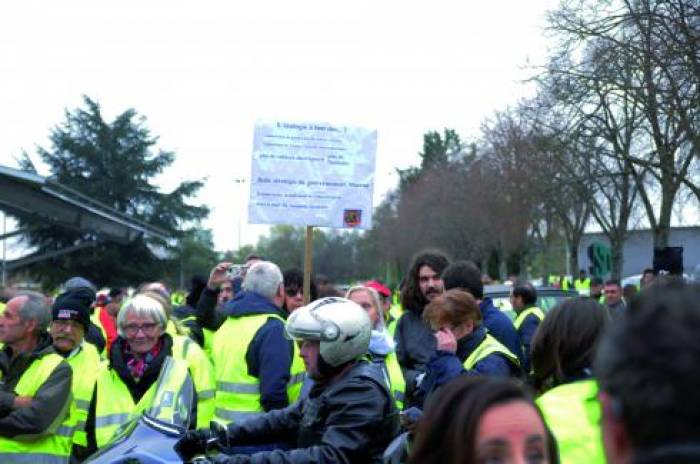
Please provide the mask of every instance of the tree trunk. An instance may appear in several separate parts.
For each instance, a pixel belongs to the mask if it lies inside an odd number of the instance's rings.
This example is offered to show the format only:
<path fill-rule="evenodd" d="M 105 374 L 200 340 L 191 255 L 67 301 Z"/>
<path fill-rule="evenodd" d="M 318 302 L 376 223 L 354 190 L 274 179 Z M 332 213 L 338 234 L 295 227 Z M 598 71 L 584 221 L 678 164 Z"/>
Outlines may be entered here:
<path fill-rule="evenodd" d="M 571 241 L 568 245 L 569 249 L 569 262 L 570 270 L 572 277 L 572 283 L 578 276 L 579 268 L 579 253 L 578 249 L 580 240 Z"/>
<path fill-rule="evenodd" d="M 611 251 L 611 261 L 612 266 L 611 273 L 611 279 L 621 280 L 624 262 L 624 255 L 623 251 L 624 247 L 624 240 L 617 239 L 610 241 Z"/>

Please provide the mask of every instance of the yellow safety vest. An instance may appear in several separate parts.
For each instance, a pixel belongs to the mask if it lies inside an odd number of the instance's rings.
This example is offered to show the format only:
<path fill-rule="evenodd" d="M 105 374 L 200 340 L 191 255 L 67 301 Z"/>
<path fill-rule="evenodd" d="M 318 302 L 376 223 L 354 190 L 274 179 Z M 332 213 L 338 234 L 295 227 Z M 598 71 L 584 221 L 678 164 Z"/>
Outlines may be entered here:
<path fill-rule="evenodd" d="M 575 289 L 579 292 L 580 295 L 584 296 L 588 296 L 590 293 L 590 285 L 591 281 L 590 278 L 587 278 L 583 280 L 577 279 L 574 281 L 574 285 Z"/>
<path fill-rule="evenodd" d="M 465 369 L 470 370 L 480 361 L 484 359 L 489 355 L 496 353 L 502 355 L 512 362 L 515 366 L 520 366 L 520 363 L 516 355 L 513 354 L 510 350 L 489 334 L 486 334 L 485 338 L 482 341 L 463 363 Z"/>
<path fill-rule="evenodd" d="M 213 361 L 213 344 L 214 336 L 216 332 L 212 330 L 206 328 L 202 328 L 203 338 L 204 338 L 203 343 L 203 348 L 209 359 Z"/>
<path fill-rule="evenodd" d="M 537 307 L 531 307 L 526 309 L 519 314 L 518 314 L 513 323 L 516 330 L 519 330 L 525 319 L 530 315 L 534 315 L 538 318 L 540 322 L 544 319 L 545 315 L 541 309 Z"/>
<path fill-rule="evenodd" d="M 600 406 L 597 400 L 597 386 L 594 380 L 584 380 L 555 387 L 539 397 L 536 401 L 542 412 L 546 422 L 552 431 L 557 441 L 560 454 L 560 463 L 567 464 L 589 463 L 593 464 L 606 462 L 604 454 L 601 431 L 599 423 L 600 411 Z"/>
<path fill-rule="evenodd" d="M 68 449 L 70 450 L 71 442 L 84 447 L 87 447 L 87 437 L 85 431 L 85 426 L 97 376 L 102 362 L 96 347 L 88 342 L 84 341 L 79 352 L 66 360 L 73 370 L 72 383 L 72 393 L 73 397 L 69 414 L 57 431 L 57 435 L 68 438 Z"/>
<path fill-rule="evenodd" d="M 247 364 L 245 359 L 248 348 L 255 335 L 268 319 L 273 318 L 285 322 L 280 316 L 269 314 L 261 314 L 238 317 L 229 317 L 215 334 L 213 345 L 213 358 L 216 376 L 216 397 L 215 420 L 225 424 L 256 416 L 264 411 L 260 403 L 259 379 L 248 374 Z M 305 375 L 304 363 L 299 356 L 297 344 L 293 344 L 294 349 L 289 382 L 287 389 L 288 398 L 290 403 L 294 402 L 299 396 Z"/>
<path fill-rule="evenodd" d="M 172 400 L 178 397 L 180 390 L 189 376 L 188 366 L 186 362 L 178 359 L 174 359 L 174 374 L 169 377 L 170 382 L 162 391 L 165 397 L 169 397 L 168 402 L 155 397 L 157 381 L 153 383 L 139 401 L 135 403 L 128 389 L 116 371 L 105 364 L 98 374 L 96 387 L 95 426 L 95 438 L 97 447 L 101 448 L 108 444 L 121 425 L 125 424 L 135 416 L 141 414 L 155 404 L 160 404 L 159 412 L 156 417 L 171 417 L 171 410 L 174 405 Z"/>
<path fill-rule="evenodd" d="M 389 310 L 389 312 L 394 319 L 394 320 L 398 320 L 400 318 L 404 311 L 402 305 L 399 303 L 392 305 Z"/>
<path fill-rule="evenodd" d="M 188 364 L 189 370 L 197 395 L 197 428 L 207 428 L 214 416 L 216 381 L 213 366 L 203 350 L 196 343 L 186 336 L 179 335 L 173 337 L 173 348 L 172 346 L 173 357 L 184 361 Z"/>
<path fill-rule="evenodd" d="M 54 464 L 64 464 L 69 461 L 70 451 L 70 441 L 67 442 L 65 437 L 60 436 L 54 431 L 53 426 L 38 436 L 8 438 L 0 437 L 0 462 L 7 463 Z M 33 397 L 54 371 L 65 360 L 57 354 L 51 353 L 34 360 L 22 375 L 14 391 L 19 396 Z M 64 417 L 59 417 L 53 422 L 59 425 Z"/>
<path fill-rule="evenodd" d="M 399 411 L 403 410 L 405 398 L 405 381 L 395 352 L 391 352 L 385 359 L 385 363 L 389 379 L 389 389 L 395 400 L 396 406 Z"/>

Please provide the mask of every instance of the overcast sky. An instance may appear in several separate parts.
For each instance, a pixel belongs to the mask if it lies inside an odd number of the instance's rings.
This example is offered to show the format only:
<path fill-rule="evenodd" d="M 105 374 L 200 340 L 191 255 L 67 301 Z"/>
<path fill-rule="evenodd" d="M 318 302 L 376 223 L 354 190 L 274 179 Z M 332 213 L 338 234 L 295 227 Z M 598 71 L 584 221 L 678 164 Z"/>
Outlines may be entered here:
<path fill-rule="evenodd" d="M 532 73 L 525 64 L 542 62 L 549 45 L 544 33 L 545 11 L 556 6 L 556 0 L 467 2 L 449 1 L 414 2 L 374 1 L 251 1 L 243 2 L 121 1 L 25 1 L 0 3 L 0 164 L 16 166 L 14 158 L 25 149 L 38 164 L 35 145 L 47 146 L 49 130 L 64 119 L 64 110 L 81 106 L 83 93 L 98 101 L 109 119 L 131 107 L 147 118 L 147 125 L 160 139 L 159 147 L 177 152 L 176 162 L 158 182 L 167 191 L 183 179 L 208 179 L 197 200 L 213 208 L 206 226 L 213 229 L 217 250 L 232 249 L 238 245 L 237 224 L 242 221 L 242 243 L 254 243 L 265 227 L 246 225 L 248 184 L 235 184 L 235 178 L 249 178 L 254 123 L 257 119 L 316 121 L 367 127 L 379 131 L 374 200 L 376 205 L 396 182 L 395 169 L 416 164 L 425 131 L 454 128 L 467 140 L 477 136 L 481 121 L 532 91 L 521 81 Z M 40 175 L 49 173 L 39 165 Z"/>

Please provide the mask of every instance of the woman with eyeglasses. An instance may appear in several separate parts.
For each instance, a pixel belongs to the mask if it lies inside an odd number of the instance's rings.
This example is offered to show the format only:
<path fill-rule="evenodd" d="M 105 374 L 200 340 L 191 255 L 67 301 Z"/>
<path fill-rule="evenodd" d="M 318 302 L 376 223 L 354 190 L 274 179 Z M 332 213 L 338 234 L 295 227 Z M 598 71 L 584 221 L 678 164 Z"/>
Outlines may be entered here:
<path fill-rule="evenodd" d="M 134 414 L 139 414 L 152 406 L 156 382 L 167 357 L 172 357 L 179 374 L 178 383 L 184 383 L 189 375 L 195 387 L 196 421 L 192 421 L 191 426 L 207 427 L 213 414 L 213 406 L 215 390 L 215 379 L 212 365 L 200 347 L 186 336 L 171 336 L 166 331 L 168 319 L 161 303 L 151 296 L 140 294 L 124 303 L 117 318 L 118 336 L 111 349 L 109 361 L 100 371 L 90 407 L 86 425 L 89 453 L 108 444 L 117 429 Z"/>
<path fill-rule="evenodd" d="M 536 401 L 547 423 L 558 441 L 561 463 L 605 463 L 600 425 L 600 406 L 597 400 L 598 387 L 592 376 L 591 367 L 601 337 L 610 323 L 608 310 L 589 297 L 577 297 L 563 302 L 550 311 L 540 324 L 532 341 L 531 354 L 534 386 L 541 395 Z"/>

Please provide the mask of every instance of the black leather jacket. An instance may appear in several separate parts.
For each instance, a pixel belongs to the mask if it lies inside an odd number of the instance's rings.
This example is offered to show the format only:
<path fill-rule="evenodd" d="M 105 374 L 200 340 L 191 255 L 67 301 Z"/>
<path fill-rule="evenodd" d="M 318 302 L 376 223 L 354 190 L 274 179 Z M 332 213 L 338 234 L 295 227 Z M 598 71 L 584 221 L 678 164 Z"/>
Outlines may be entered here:
<path fill-rule="evenodd" d="M 229 443 L 234 446 L 286 441 L 296 443 L 297 448 L 289 451 L 278 450 L 245 456 L 239 455 L 216 459 L 216 463 L 295 463 L 379 463 L 385 448 L 398 433 L 398 413 L 386 385 L 380 368 L 365 361 L 360 361 L 344 377 L 329 386 L 315 385 L 307 397 L 284 409 L 271 411 L 259 417 L 240 423 L 235 423 L 228 426 Z"/>

